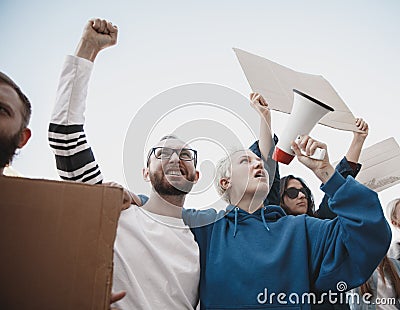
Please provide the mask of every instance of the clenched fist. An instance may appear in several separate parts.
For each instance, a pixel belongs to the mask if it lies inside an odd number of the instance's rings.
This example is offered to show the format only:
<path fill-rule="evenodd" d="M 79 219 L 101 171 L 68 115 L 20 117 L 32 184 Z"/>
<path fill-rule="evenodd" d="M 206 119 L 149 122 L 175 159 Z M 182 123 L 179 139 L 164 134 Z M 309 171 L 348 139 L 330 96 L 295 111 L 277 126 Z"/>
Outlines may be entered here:
<path fill-rule="evenodd" d="M 117 42 L 118 30 L 117 26 L 106 20 L 97 18 L 89 20 L 85 27 L 80 41 L 76 52 L 76 56 L 87 59 L 93 62 L 97 55 L 99 51 L 106 48 L 115 45 Z"/>

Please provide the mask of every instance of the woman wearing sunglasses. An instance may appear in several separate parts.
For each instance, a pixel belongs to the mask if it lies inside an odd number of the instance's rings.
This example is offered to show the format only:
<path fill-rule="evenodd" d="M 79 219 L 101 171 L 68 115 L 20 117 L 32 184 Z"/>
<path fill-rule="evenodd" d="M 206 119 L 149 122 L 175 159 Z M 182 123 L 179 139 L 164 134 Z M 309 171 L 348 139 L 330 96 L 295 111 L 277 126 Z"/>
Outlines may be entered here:
<path fill-rule="evenodd" d="M 288 215 L 297 215 L 306 214 L 310 216 L 314 216 L 314 200 L 311 192 L 309 188 L 301 178 L 289 175 L 282 178 L 280 184 L 280 205 L 285 211 Z"/>

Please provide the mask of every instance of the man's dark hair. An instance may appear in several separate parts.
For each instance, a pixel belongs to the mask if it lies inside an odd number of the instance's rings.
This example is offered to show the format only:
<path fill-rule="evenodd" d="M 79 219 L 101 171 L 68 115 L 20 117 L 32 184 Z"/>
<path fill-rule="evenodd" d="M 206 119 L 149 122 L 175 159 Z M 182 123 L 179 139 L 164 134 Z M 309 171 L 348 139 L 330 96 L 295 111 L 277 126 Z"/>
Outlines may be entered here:
<path fill-rule="evenodd" d="M 31 116 L 31 104 L 29 100 L 26 95 L 25 95 L 17 84 L 9 77 L 4 73 L 0 71 L 0 82 L 4 83 L 8 85 L 14 89 L 23 103 L 23 105 L 24 109 L 22 114 L 23 118 L 23 122 L 22 127 L 27 127 Z"/>

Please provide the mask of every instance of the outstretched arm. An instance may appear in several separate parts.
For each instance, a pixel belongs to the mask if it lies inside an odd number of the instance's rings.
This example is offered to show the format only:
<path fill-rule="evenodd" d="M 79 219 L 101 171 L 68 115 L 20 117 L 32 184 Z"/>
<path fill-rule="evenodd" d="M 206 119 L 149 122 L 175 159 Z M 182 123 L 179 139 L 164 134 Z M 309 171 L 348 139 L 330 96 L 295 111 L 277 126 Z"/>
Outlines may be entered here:
<path fill-rule="evenodd" d="M 280 189 L 280 176 L 278 163 L 272 159 L 272 153 L 277 142 L 278 138 L 272 135 L 271 124 L 271 112 L 265 99 L 258 93 L 251 93 L 250 96 L 251 106 L 260 114 L 260 134 L 259 141 L 254 143 L 249 147 L 251 151 L 264 160 L 264 164 L 269 174 L 270 190 L 268 195 L 264 202 L 264 205 L 279 205 L 280 199 L 279 193 Z"/>
<path fill-rule="evenodd" d="M 268 104 L 264 98 L 258 93 L 250 93 L 251 106 L 260 114 L 260 128 L 259 147 L 263 158 L 267 159 L 270 152 L 273 146 L 274 146 L 272 133 L 271 128 L 271 113 Z"/>
<path fill-rule="evenodd" d="M 347 152 L 346 157 L 347 161 L 354 163 L 358 163 L 362 148 L 366 138 L 367 138 L 369 130 L 368 124 L 361 118 L 357 118 L 356 121 L 356 125 L 358 129 L 362 131 L 363 132 L 353 132 L 353 139 L 349 148 Z"/>
<path fill-rule="evenodd" d="M 337 165 L 335 169 L 345 178 L 350 175 L 355 178 L 359 172 L 362 164 L 358 163 L 361 152 L 363 146 L 369 130 L 368 125 L 362 118 L 356 118 L 356 124 L 357 128 L 363 132 L 353 132 L 353 138 L 349 148 L 345 156 Z M 328 196 L 324 195 L 319 207 L 315 214 L 318 217 L 322 219 L 332 219 L 336 217 L 336 214 L 332 212 L 328 206 Z"/>
<path fill-rule="evenodd" d="M 86 25 L 79 43 L 77 47 L 75 56 L 68 56 L 65 62 L 59 83 L 56 102 L 51 119 L 48 136 L 50 146 L 55 154 L 57 170 L 62 179 L 70 181 L 82 182 L 92 184 L 98 184 L 103 182 L 103 178 L 99 167 L 95 160 L 92 150 L 86 139 L 84 128 L 87 89 L 94 61 L 100 51 L 116 44 L 117 40 L 118 28 L 105 20 L 91 19 Z M 141 205 L 141 201 L 138 196 L 124 189 L 124 208 L 129 207 L 130 203 Z M 120 186 L 115 183 L 110 183 L 107 185 Z"/>
<path fill-rule="evenodd" d="M 317 147 L 327 149 L 326 145 L 305 135 L 298 146 L 292 142 L 292 147 L 299 161 L 314 172 L 317 177 L 324 183 L 321 188 L 329 197 L 329 207 L 338 215 L 336 219 L 329 221 L 323 221 L 306 216 L 308 245 L 310 250 L 310 258 L 312 289 L 319 291 L 336 290 L 336 284 L 341 281 L 346 283 L 349 289 L 364 283 L 375 269 L 388 250 L 391 238 L 391 232 L 388 224 L 385 219 L 377 194 L 356 181 L 351 177 L 344 178 L 330 165 L 327 151 L 324 160 L 318 161 L 302 155 L 300 149 L 304 150 L 308 155 L 312 154 Z"/>
<path fill-rule="evenodd" d="M 48 137 L 50 146 L 55 154 L 57 169 L 58 173 L 62 179 L 72 181 L 82 182 L 91 184 L 102 183 L 103 179 L 100 169 L 95 160 L 92 150 L 87 142 L 85 133 L 83 128 L 85 120 L 84 114 L 86 106 L 86 100 L 88 84 L 93 66 L 93 62 L 100 50 L 116 44 L 118 31 L 117 28 L 107 21 L 98 19 L 93 19 L 88 22 L 85 27 L 76 51 L 76 56 L 67 56 L 61 75 L 57 92 L 56 103 L 51 118 Z"/>

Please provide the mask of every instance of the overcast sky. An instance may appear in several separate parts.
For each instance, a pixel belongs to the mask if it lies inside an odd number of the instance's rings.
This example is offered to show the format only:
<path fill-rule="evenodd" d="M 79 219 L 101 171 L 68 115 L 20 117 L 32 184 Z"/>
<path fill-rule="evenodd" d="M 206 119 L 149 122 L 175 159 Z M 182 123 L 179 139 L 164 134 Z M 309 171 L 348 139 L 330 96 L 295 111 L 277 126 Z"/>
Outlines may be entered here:
<path fill-rule="evenodd" d="M 140 180 L 140 171 L 123 171 L 123 152 L 125 137 L 131 122 L 140 114 L 140 108 L 156 95 L 180 85 L 200 82 L 221 85 L 248 97 L 250 88 L 231 47 L 237 47 L 279 63 L 298 71 L 322 75 L 331 83 L 354 114 L 367 120 L 370 125 L 370 134 L 364 146 L 368 146 L 390 137 L 400 141 L 400 132 L 398 122 L 400 73 L 400 2 L 396 0 L 372 1 L 254 1 L 179 1 L 175 0 L 165 1 L 38 1 L 0 0 L 0 26 L 2 30 L 0 56 L 0 69 L 14 78 L 31 100 L 33 107 L 31 126 L 33 133 L 32 139 L 15 160 L 13 165 L 19 172 L 28 177 L 58 179 L 52 153 L 47 143 L 47 129 L 54 101 L 59 75 L 65 55 L 73 54 L 87 20 L 93 17 L 107 18 L 119 27 L 118 45 L 101 53 L 96 61 L 89 89 L 86 132 L 106 179 L 127 185 L 123 174 L 134 174 Z M 314 137 L 327 143 L 332 162 L 339 159 L 345 154 L 353 133 L 339 131 L 318 125 L 312 133 Z M 186 119 L 194 121 L 200 114 L 207 118 L 207 108 L 194 107 L 174 116 L 170 113 L 170 120 L 155 130 L 169 131 Z M 312 187 L 318 202 L 321 195 L 315 177 L 296 163 L 282 168 L 282 176 L 290 172 L 304 177 Z M 200 168 L 207 172 L 213 170 L 205 141 L 199 155 Z M 380 193 L 382 205 L 399 196 L 400 184 Z M 272 128 L 279 135 L 288 116 L 274 111 Z M 139 146 L 137 156 L 131 160 L 143 164 L 143 146 Z M 240 128 L 234 123 L 226 124 L 226 117 L 220 120 L 224 127 Z M 252 138 L 241 130 L 235 130 L 243 133 L 243 140 L 250 145 Z M 210 117 L 218 121 L 218 114 L 210 110 Z M 148 187 L 131 190 L 148 192 Z M 254 122 L 258 125 L 258 116 L 254 113 Z M 149 131 L 136 134 L 149 136 Z"/>

